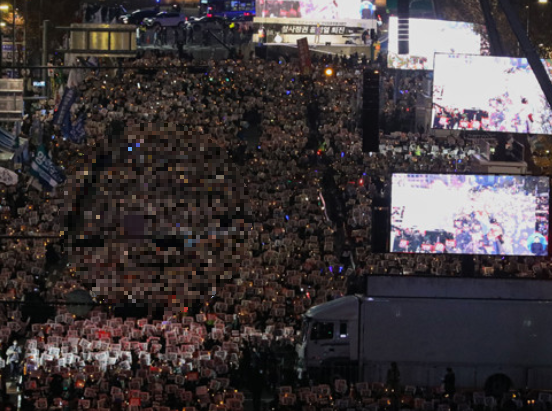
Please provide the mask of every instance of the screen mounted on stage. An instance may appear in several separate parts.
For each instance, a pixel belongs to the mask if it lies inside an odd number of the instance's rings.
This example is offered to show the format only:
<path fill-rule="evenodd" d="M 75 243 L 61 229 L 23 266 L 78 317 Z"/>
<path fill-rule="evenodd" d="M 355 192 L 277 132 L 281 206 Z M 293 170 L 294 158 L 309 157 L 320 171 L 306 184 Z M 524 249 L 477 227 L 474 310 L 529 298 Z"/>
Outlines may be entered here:
<path fill-rule="evenodd" d="M 507 255 L 548 255 L 549 205 L 549 178 L 517 175 L 404 174 L 392 174 L 391 223 L 390 252 Z"/>
<path fill-rule="evenodd" d="M 517 58 L 445 54 L 436 54 L 433 85 L 433 99 L 432 122 L 433 128 L 441 129 L 482 130 L 496 132 L 542 134 L 552 134 L 552 111 L 526 58 Z M 552 79 L 552 60 L 544 60 L 548 74 Z"/>
<path fill-rule="evenodd" d="M 375 17 L 375 7 L 374 3 L 367 0 L 262 0 L 256 0 L 256 12 L 257 16 L 269 18 L 299 18 L 309 20 L 327 21 L 330 20 L 348 20 L 371 19 Z"/>
<path fill-rule="evenodd" d="M 397 69 L 414 70 L 433 70 L 433 59 L 435 53 L 447 53 L 488 54 L 489 49 L 487 35 L 483 30 L 482 26 L 471 23 L 463 22 L 413 18 L 409 19 L 409 54 L 398 55 L 398 20 L 397 16 L 390 16 L 389 21 L 388 54 L 388 67 Z"/>

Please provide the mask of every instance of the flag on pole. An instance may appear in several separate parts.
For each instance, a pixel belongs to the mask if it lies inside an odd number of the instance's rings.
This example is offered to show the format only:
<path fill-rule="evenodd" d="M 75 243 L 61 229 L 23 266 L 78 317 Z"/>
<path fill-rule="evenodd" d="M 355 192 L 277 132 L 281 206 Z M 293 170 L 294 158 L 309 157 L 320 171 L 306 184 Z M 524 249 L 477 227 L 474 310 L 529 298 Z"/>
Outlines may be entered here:
<path fill-rule="evenodd" d="M 297 47 L 298 51 L 299 63 L 302 75 L 309 75 L 312 70 L 312 65 L 309 47 L 308 41 L 306 37 L 305 38 L 301 38 L 297 40 Z"/>
<path fill-rule="evenodd" d="M 61 131 L 62 135 L 64 138 L 68 138 L 72 128 L 72 123 L 70 117 L 71 116 L 66 116 L 63 120 L 61 126 Z"/>
<path fill-rule="evenodd" d="M 31 164 L 31 175 L 37 178 L 45 189 L 52 189 L 66 180 L 66 177 L 63 171 L 55 165 L 45 149 L 44 145 L 41 145 L 38 149 L 36 155 Z"/>
<path fill-rule="evenodd" d="M 66 118 L 70 116 L 70 110 L 77 97 L 77 93 L 76 89 L 72 88 L 66 88 L 63 95 L 61 102 L 58 108 L 54 113 L 53 120 L 53 124 L 58 126 L 62 126 L 64 121 L 66 121 Z"/>

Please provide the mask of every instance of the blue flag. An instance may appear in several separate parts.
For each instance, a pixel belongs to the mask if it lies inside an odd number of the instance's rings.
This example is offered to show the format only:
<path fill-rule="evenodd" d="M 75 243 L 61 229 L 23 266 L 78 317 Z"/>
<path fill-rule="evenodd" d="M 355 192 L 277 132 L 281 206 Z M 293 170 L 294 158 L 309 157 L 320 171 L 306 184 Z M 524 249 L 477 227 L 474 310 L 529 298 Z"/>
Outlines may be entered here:
<path fill-rule="evenodd" d="M 68 118 L 63 124 L 61 130 L 64 138 L 68 138 L 72 142 L 76 144 L 81 144 L 84 142 L 86 134 L 85 129 L 85 114 L 81 113 L 75 121 L 71 123 L 71 122 Z"/>
<path fill-rule="evenodd" d="M 53 120 L 53 124 L 58 126 L 62 126 L 64 122 L 68 118 L 70 118 L 70 110 L 77 97 L 77 93 L 76 89 L 72 88 L 67 88 L 64 92 L 62 99 L 58 108 L 54 113 Z"/>
<path fill-rule="evenodd" d="M 0 127 L 0 150 L 13 152 L 14 151 L 14 147 L 15 141 L 16 140 L 15 136 L 10 133 L 4 129 Z"/>
<path fill-rule="evenodd" d="M 66 177 L 63 171 L 56 166 L 46 151 L 45 147 L 42 144 L 38 149 L 36 155 L 31 164 L 31 175 L 37 178 L 45 189 L 52 189 L 65 181 Z"/>
<path fill-rule="evenodd" d="M 68 138 L 72 128 L 72 124 L 71 121 L 70 116 L 66 116 L 63 120 L 61 124 L 61 131 L 62 135 L 64 138 Z"/>

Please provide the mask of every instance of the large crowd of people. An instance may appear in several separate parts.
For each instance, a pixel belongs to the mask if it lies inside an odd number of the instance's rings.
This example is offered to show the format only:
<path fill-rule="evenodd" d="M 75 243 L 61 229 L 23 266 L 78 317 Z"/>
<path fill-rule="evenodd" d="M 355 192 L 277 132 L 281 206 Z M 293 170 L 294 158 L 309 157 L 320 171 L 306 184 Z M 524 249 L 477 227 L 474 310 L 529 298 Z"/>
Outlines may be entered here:
<path fill-rule="evenodd" d="M 356 114 L 360 103 L 360 65 L 333 61 L 334 77 L 322 73 L 327 61 L 314 61 L 313 74 L 308 79 L 300 75 L 298 63 L 290 58 L 271 61 L 255 59 L 183 62 L 172 54 L 148 54 L 124 62 L 118 74 L 97 67 L 83 73 L 72 115 L 86 114 L 86 140 L 81 146 L 73 143 L 52 126 L 52 116 L 33 113 L 22 129 L 23 137 L 31 137 L 33 119 L 42 123 L 42 144 L 69 176 L 75 174 L 103 140 L 110 139 L 114 122 L 130 127 L 145 123 L 172 123 L 187 127 L 194 139 L 211 138 L 228 153 L 237 166 L 247 193 L 252 226 L 246 242 L 247 250 L 233 279 L 220 286 L 215 296 L 205 301 L 199 309 L 170 313 L 161 318 L 122 318 L 105 303 L 82 315 L 73 315 L 65 304 L 56 304 L 49 318 L 18 303 L 36 294 L 45 302 L 63 301 L 70 292 L 85 289 L 77 268 L 66 266 L 68 250 L 58 238 L 63 228 L 61 210 L 66 194 L 62 185 L 48 193 L 27 173 L 36 147 L 36 138 L 30 138 L 30 158 L 20 166 L 18 185 L 0 187 L 0 224 L 3 236 L 0 281 L 2 299 L 0 336 L 5 349 L 18 339 L 23 347 L 19 369 L 12 370 L 23 396 L 21 409 L 102 410 L 244 410 L 246 394 L 253 397 L 254 410 L 260 410 L 262 393 L 274 394 L 272 406 L 285 410 L 370 409 L 410 408 L 420 410 L 490 410 L 497 404 L 479 393 L 450 396 L 435 387 L 400 387 L 400 393 L 391 391 L 387 381 L 356 384 L 339 380 L 333 385 L 319 385 L 297 372 L 295 346 L 301 337 L 301 315 L 313 306 L 344 295 L 353 279 L 370 274 L 404 274 L 463 275 L 459 258 L 447 255 L 373 253 L 372 206 L 390 199 L 390 172 L 470 172 L 472 154 L 479 149 L 472 141 L 455 137 L 439 139 L 426 133 L 403 132 L 381 135 L 379 153 L 363 153 Z M 550 261 L 542 257 L 474 256 L 478 275 L 550 278 Z M 411 108 L 416 99 L 406 97 L 397 104 Z M 419 84 L 421 78 L 406 82 L 404 91 Z M 514 409 L 524 406 L 511 399 L 503 402 Z M 386 94 L 393 90 L 390 76 L 385 81 Z M 5 403 L 10 402 L 4 385 Z"/>

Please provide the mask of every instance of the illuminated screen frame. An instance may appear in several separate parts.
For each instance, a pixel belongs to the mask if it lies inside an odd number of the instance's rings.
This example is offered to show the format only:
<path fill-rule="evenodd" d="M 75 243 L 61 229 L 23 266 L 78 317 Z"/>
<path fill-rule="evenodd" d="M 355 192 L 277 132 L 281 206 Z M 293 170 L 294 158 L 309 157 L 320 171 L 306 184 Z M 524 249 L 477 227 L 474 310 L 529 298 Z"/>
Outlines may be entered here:
<path fill-rule="evenodd" d="M 530 134 L 545 134 L 552 135 L 552 111 L 526 58 L 518 58 L 436 53 L 433 82 L 431 128 L 440 129 Z M 542 60 L 551 79 L 552 81 L 552 60 Z"/>
<path fill-rule="evenodd" d="M 288 24 L 295 24 L 295 20 L 315 21 L 319 22 L 340 21 L 351 21 L 372 20 L 376 20 L 376 7 L 373 1 L 365 0 L 286 0 L 282 1 L 276 0 L 255 0 L 256 14 L 256 18 L 271 19 L 281 19 L 288 22 Z"/>
<path fill-rule="evenodd" d="M 391 192 L 389 250 L 394 253 L 525 256 L 549 256 L 548 240 L 550 209 L 550 176 L 481 174 L 392 173 L 391 178 Z M 535 195 L 527 195 L 527 186 L 535 188 Z M 543 244 L 544 251 L 540 249 L 539 243 Z"/>
<path fill-rule="evenodd" d="M 434 53 L 447 53 L 484 55 L 489 54 L 489 48 L 488 37 L 483 26 L 474 23 L 431 19 L 409 18 L 409 54 L 399 55 L 398 50 L 398 16 L 389 16 L 387 68 L 403 70 L 433 70 Z"/>

